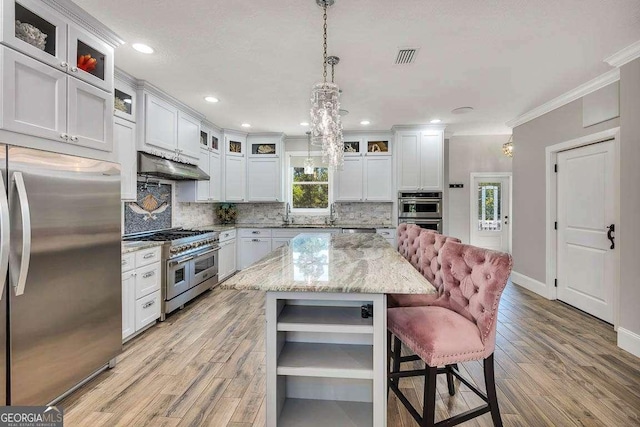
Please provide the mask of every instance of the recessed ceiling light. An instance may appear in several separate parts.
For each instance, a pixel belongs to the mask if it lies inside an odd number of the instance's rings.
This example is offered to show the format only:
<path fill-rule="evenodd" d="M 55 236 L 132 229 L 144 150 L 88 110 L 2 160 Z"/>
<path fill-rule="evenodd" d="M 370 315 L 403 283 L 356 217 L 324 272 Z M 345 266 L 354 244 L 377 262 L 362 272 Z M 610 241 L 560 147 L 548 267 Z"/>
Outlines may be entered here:
<path fill-rule="evenodd" d="M 211 96 L 207 96 L 203 99 L 205 99 L 205 101 L 212 103 L 218 103 L 219 101 L 219 99 L 215 97 Z"/>
<path fill-rule="evenodd" d="M 300 125 L 303 126 L 309 126 L 309 123 L 307 122 L 301 122 Z"/>
<path fill-rule="evenodd" d="M 248 123 L 244 123 L 240 125 L 243 126 L 241 127 L 248 128 L 252 126 Z"/>
<path fill-rule="evenodd" d="M 454 114 L 465 114 L 470 113 L 474 111 L 474 108 L 472 107 L 467 106 L 465 107 L 460 107 L 455 109 L 451 111 Z"/>
<path fill-rule="evenodd" d="M 133 46 L 132 47 L 139 52 L 147 54 L 151 54 L 154 53 L 154 49 L 149 46 L 145 44 L 139 43 L 135 43 L 131 45 Z"/>
<path fill-rule="evenodd" d="M 366 120 L 364 120 L 359 123 L 362 125 L 369 125 L 370 123 L 370 121 Z"/>
<path fill-rule="evenodd" d="M 441 122 L 441 120 L 439 119 L 434 119 L 429 122 L 432 124 L 436 124 Z"/>

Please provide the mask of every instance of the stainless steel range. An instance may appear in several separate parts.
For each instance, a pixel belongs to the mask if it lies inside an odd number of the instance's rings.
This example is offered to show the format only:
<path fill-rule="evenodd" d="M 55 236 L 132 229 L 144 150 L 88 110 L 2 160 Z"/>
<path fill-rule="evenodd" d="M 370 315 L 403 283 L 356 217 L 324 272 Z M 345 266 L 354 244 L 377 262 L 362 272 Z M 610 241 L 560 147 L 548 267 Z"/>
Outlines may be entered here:
<path fill-rule="evenodd" d="M 167 314 L 181 307 L 187 302 L 209 289 L 215 287 L 218 283 L 218 266 L 219 232 L 191 230 L 176 228 L 151 232 L 131 234 L 124 237 L 125 241 L 163 241 L 162 252 L 162 261 L 164 265 L 162 271 L 162 300 L 163 298 L 161 321 L 165 320 Z"/>

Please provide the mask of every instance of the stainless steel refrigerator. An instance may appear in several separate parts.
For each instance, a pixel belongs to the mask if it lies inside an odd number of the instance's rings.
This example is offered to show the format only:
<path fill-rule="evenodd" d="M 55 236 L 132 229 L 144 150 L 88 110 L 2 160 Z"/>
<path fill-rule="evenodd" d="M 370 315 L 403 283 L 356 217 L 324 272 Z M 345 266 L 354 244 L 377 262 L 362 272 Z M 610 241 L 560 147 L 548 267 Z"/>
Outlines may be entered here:
<path fill-rule="evenodd" d="M 120 179 L 119 164 L 0 144 L 0 173 L 2 180 L 0 191 L 0 280 L 3 284 L 0 312 L 0 352 L 0 404 L 23 405 L 44 405 L 50 403 L 96 371 L 102 368 L 121 351 L 121 242 Z"/>

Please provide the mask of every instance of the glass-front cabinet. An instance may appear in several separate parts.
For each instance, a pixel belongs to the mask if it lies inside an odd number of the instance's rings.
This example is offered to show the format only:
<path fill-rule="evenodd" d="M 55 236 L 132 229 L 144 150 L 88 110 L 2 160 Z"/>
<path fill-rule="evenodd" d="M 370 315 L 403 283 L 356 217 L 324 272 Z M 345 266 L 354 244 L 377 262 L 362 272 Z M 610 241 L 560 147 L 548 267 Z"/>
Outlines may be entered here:
<path fill-rule="evenodd" d="M 116 79 L 114 90 L 114 115 L 129 121 L 136 122 L 136 116 L 135 112 L 136 104 L 136 91 L 127 85 L 117 80 Z"/>
<path fill-rule="evenodd" d="M 389 139 L 367 139 L 366 144 L 366 151 L 367 155 L 390 155 L 391 153 Z"/>
<path fill-rule="evenodd" d="M 37 0 L 2 0 L 2 43 L 25 54 L 109 92 L 113 92 L 113 61 L 114 49 L 107 44 L 91 34 L 75 26 L 67 24 L 63 16 L 52 10 L 43 2 Z"/>
<path fill-rule="evenodd" d="M 344 136 L 344 156 L 360 156 L 362 151 L 362 140 L 358 138 L 348 137 Z"/>
<path fill-rule="evenodd" d="M 67 25 L 61 16 L 50 10 L 41 0 L 2 0 L 2 43 L 47 64 L 65 71 L 67 70 Z"/>

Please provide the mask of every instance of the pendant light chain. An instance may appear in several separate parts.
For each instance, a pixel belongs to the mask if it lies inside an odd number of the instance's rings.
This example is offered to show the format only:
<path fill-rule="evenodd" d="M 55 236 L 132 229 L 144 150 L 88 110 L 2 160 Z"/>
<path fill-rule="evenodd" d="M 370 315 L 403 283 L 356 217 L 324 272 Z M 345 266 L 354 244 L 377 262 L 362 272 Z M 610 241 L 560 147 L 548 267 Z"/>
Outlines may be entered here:
<path fill-rule="evenodd" d="M 324 50 L 323 57 L 323 74 L 324 84 L 327 80 L 327 1 L 325 0 L 323 5 L 324 13 L 323 18 L 324 22 L 323 31 L 324 29 L 323 42 L 323 46 Z"/>

